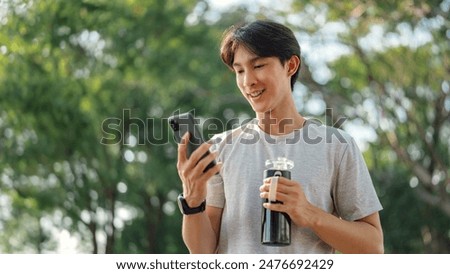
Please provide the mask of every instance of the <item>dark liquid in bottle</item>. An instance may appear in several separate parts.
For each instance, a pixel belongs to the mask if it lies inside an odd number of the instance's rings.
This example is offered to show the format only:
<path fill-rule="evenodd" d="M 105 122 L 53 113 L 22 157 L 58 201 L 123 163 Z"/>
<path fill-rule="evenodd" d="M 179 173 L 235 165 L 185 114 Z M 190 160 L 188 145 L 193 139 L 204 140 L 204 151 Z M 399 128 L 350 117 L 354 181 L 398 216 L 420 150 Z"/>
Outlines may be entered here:
<path fill-rule="evenodd" d="M 278 246 L 283 246 L 290 245 L 291 239 L 291 222 L 290 218 L 288 214 L 270 210 L 262 207 L 261 235 L 261 243 L 265 245 Z M 290 171 L 284 170 L 278 170 L 270 169 L 264 171 L 264 178 L 276 176 L 284 177 L 290 179 Z M 263 202 L 268 202 L 268 199 L 264 199 Z M 277 201 L 274 203 L 282 203 Z"/>

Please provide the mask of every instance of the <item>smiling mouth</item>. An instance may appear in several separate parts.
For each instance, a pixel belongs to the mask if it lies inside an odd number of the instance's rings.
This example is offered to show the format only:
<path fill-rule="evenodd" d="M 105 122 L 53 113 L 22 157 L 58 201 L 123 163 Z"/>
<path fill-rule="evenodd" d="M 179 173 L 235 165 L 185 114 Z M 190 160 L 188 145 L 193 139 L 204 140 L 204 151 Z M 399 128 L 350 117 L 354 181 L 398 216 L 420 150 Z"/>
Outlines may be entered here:
<path fill-rule="evenodd" d="M 264 94 L 265 89 L 257 91 L 250 93 L 248 93 L 248 96 L 252 98 L 254 98 L 259 97 L 263 92 Z"/>

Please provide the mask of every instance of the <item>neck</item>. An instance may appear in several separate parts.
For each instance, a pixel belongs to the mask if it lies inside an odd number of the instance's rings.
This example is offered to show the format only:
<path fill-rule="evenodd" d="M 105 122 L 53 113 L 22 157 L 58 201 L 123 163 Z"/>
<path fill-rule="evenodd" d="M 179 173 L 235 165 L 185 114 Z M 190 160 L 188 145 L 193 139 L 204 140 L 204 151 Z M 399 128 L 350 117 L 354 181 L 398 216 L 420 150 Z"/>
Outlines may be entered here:
<path fill-rule="evenodd" d="M 258 126 L 265 132 L 271 135 L 281 135 L 288 134 L 294 131 L 294 130 L 302 128 L 306 119 L 303 118 L 302 115 L 297 112 L 295 108 L 288 111 L 278 112 L 273 110 L 263 113 L 257 113 L 258 122 Z"/>

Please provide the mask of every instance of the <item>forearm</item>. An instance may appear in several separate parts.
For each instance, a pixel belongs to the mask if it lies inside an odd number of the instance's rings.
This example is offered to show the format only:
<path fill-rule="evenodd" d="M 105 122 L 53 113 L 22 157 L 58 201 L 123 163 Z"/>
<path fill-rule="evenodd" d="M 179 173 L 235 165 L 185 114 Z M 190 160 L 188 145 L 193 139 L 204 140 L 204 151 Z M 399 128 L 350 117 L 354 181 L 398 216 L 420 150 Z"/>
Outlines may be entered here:
<path fill-rule="evenodd" d="M 367 254 L 372 253 L 382 253 L 384 252 L 382 231 L 379 222 L 378 214 L 376 214 L 369 216 L 365 219 L 358 221 L 349 221 L 343 220 L 316 207 L 311 207 L 308 213 L 310 216 L 310 228 L 325 242 L 337 250 L 343 253 L 363 253 Z"/>
<path fill-rule="evenodd" d="M 215 232 L 212 227 L 210 220 L 205 211 L 201 213 L 192 215 L 184 215 L 183 220 L 182 233 L 183 239 L 191 254 L 192 253 L 215 253 L 217 246 L 217 237 Z"/>

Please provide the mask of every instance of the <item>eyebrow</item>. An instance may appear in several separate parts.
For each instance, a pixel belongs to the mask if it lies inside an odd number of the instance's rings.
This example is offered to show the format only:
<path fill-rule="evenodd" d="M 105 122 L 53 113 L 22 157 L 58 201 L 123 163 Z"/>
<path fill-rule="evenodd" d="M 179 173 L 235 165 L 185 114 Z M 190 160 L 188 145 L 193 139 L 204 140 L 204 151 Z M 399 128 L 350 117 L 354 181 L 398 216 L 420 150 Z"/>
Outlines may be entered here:
<path fill-rule="evenodd" d="M 248 61 L 251 63 L 254 63 L 260 59 L 263 59 L 263 57 L 257 56 L 252 58 Z M 241 67 L 243 66 L 239 63 L 233 62 L 232 67 Z"/>

